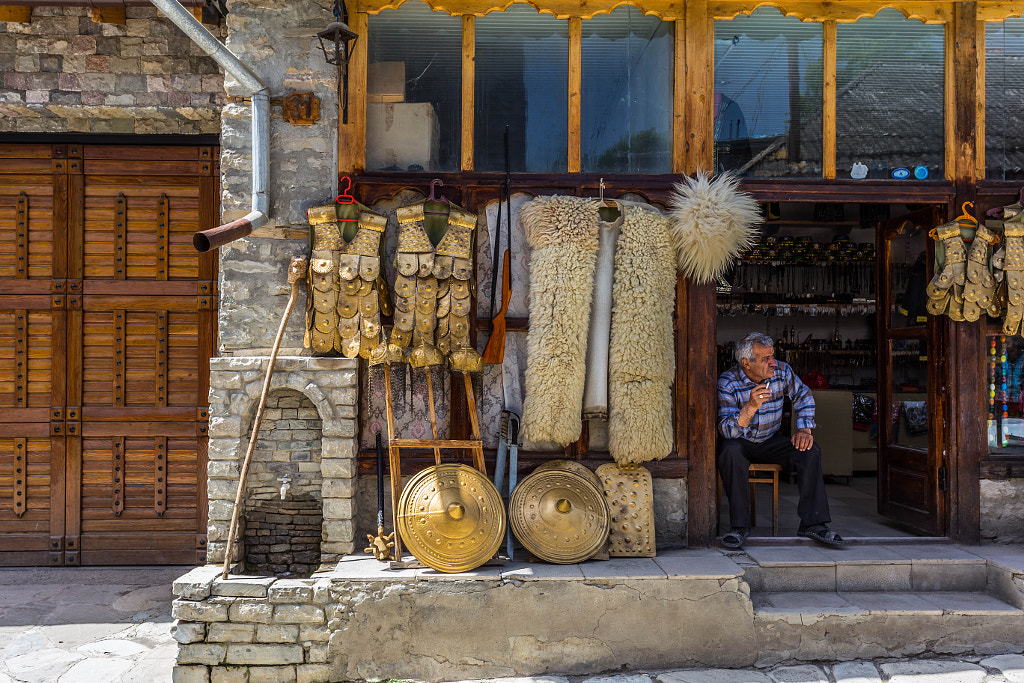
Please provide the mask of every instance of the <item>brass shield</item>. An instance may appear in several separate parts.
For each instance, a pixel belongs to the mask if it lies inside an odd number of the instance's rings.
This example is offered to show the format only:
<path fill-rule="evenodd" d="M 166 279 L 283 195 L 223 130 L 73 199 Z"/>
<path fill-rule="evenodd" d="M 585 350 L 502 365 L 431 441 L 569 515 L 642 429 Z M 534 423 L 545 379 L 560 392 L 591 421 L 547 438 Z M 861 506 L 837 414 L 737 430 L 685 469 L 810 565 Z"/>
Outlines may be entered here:
<path fill-rule="evenodd" d="M 468 571 L 480 566 L 495 554 L 505 537 L 506 521 L 500 494 L 486 476 L 464 464 L 442 464 L 430 467 L 415 475 L 404 488 L 399 501 L 398 530 L 408 550 L 424 564 L 438 571 L 452 573 Z"/>
<path fill-rule="evenodd" d="M 652 557 L 656 556 L 653 511 L 653 489 L 650 471 L 639 465 L 623 468 L 614 463 L 607 463 L 597 468 L 596 474 L 602 481 L 605 499 L 611 519 L 608 548 L 610 556 L 625 557 Z"/>
<path fill-rule="evenodd" d="M 535 556 L 549 562 L 560 564 L 570 564 L 584 561 L 597 553 L 605 543 L 609 528 L 609 519 L 602 492 L 586 477 L 569 471 L 552 469 L 532 472 L 518 483 L 509 501 L 509 523 L 516 538 Z"/>

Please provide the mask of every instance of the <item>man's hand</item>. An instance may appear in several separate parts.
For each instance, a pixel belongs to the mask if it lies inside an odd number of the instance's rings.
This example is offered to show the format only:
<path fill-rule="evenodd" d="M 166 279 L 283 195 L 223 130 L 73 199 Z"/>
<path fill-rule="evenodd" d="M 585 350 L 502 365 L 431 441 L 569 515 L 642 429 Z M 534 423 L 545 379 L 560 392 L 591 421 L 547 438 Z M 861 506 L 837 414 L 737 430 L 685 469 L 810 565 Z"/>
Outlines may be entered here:
<path fill-rule="evenodd" d="M 766 400 L 771 399 L 771 392 L 766 381 L 755 386 L 751 391 L 746 405 L 752 409 L 752 412 L 756 412 Z"/>
<path fill-rule="evenodd" d="M 800 451 L 805 451 L 810 449 L 813 444 L 813 437 L 809 428 L 801 428 L 791 436 L 791 441 L 795 448 Z"/>

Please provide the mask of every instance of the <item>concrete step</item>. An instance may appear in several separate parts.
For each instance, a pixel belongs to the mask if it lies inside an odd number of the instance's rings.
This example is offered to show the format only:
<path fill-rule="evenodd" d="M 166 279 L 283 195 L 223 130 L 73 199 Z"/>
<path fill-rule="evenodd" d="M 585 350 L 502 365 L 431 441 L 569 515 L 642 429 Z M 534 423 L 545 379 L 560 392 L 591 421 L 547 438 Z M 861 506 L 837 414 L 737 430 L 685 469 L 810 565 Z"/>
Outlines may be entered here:
<path fill-rule="evenodd" d="M 951 591 L 932 591 L 896 592 L 886 591 L 771 591 L 752 594 L 756 631 L 765 647 L 759 648 L 757 666 L 767 666 L 786 661 L 827 661 L 912 656 L 922 653 L 951 654 L 1019 651 L 1024 640 L 1024 611 L 985 592 Z"/>
<path fill-rule="evenodd" d="M 745 570 L 744 577 L 753 593 L 768 592 L 808 591 L 828 592 L 875 591 L 925 592 L 944 591 L 976 592 L 989 590 L 990 562 L 986 558 L 957 546 L 933 544 L 886 545 L 854 545 L 837 549 L 806 546 L 778 546 L 752 547 L 731 557 Z"/>

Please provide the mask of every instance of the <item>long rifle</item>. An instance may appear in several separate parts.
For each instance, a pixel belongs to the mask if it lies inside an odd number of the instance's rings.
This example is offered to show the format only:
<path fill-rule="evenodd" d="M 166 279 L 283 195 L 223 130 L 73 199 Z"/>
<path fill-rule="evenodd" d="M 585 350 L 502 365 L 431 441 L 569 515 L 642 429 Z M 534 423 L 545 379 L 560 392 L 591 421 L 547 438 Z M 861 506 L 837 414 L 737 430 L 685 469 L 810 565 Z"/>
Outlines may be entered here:
<path fill-rule="evenodd" d="M 511 237 L 512 233 L 511 210 L 511 180 L 509 150 L 509 125 L 506 124 L 504 138 L 505 170 L 505 181 L 499 191 L 499 201 L 495 234 L 495 247 L 493 253 L 492 267 L 491 309 L 492 319 L 491 334 L 482 356 L 484 364 L 502 364 L 504 355 L 504 342 L 506 330 L 506 317 L 511 295 Z M 496 263 L 501 234 L 501 206 L 502 194 L 505 200 L 507 233 L 506 248 L 502 261 L 501 307 L 496 316 L 493 314 L 497 275 L 497 269 L 493 267 Z"/>

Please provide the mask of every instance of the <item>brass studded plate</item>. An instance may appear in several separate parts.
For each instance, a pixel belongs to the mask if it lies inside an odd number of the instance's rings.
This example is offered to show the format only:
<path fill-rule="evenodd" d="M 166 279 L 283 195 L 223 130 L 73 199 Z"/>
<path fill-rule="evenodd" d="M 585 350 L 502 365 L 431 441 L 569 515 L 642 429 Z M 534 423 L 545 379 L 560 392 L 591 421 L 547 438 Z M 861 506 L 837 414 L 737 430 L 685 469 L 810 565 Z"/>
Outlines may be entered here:
<path fill-rule="evenodd" d="M 406 548 L 424 564 L 438 571 L 452 573 L 467 571 L 482 565 L 495 554 L 505 538 L 506 520 L 500 495 L 492 483 L 476 469 L 462 464 L 443 464 L 430 467 L 415 475 L 405 486 L 399 500 L 398 529 Z"/>
<path fill-rule="evenodd" d="M 514 534 L 527 550 L 540 559 L 557 564 L 570 564 L 583 561 L 595 555 L 602 547 L 607 537 L 609 526 L 609 518 L 601 490 L 594 486 L 590 479 L 578 473 L 557 469 L 541 469 L 520 480 L 513 493 L 509 505 L 509 522 Z"/>
<path fill-rule="evenodd" d="M 653 493 L 652 480 L 649 470 L 639 465 L 623 468 L 614 463 L 607 463 L 597 468 L 596 474 L 602 481 L 608 511 L 611 517 L 608 551 L 610 556 L 627 557 L 652 557 L 656 555 L 653 513 Z"/>

